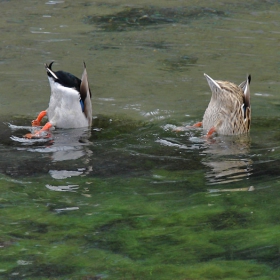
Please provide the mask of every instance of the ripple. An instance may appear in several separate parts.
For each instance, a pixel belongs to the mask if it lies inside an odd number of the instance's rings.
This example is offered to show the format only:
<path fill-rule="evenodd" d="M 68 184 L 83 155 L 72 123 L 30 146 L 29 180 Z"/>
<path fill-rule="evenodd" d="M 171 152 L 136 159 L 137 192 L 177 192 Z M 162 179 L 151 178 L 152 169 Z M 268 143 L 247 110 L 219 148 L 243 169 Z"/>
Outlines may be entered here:
<path fill-rule="evenodd" d="M 182 149 L 188 149 L 188 147 L 186 145 L 182 144 L 173 143 L 173 142 L 163 139 L 159 139 L 154 142 L 156 142 L 161 144 L 162 145 L 172 147 L 176 147 Z"/>
<path fill-rule="evenodd" d="M 268 97 L 273 95 L 266 93 L 256 93 L 253 95 L 257 96 L 261 96 Z"/>
<path fill-rule="evenodd" d="M 27 145 L 33 145 L 35 143 L 42 143 L 50 141 L 50 138 L 35 138 L 33 139 L 23 138 L 15 136 L 11 136 L 10 139 L 16 142 L 17 142 Z"/>
<path fill-rule="evenodd" d="M 21 126 L 15 125 L 8 123 L 7 122 L 8 127 L 13 131 L 23 129 L 32 130 L 32 126 Z"/>
<path fill-rule="evenodd" d="M 64 1 L 60 1 L 59 0 L 55 1 L 49 1 L 44 4 L 48 5 L 52 5 L 64 3 Z"/>
<path fill-rule="evenodd" d="M 176 129 L 178 127 L 176 126 L 171 124 L 167 124 L 162 127 L 164 129 L 162 130 L 169 131 L 171 130 L 172 131 Z"/>
<path fill-rule="evenodd" d="M 65 207 L 67 208 L 53 209 L 58 212 L 67 211 L 79 210 L 79 207 Z"/>
<path fill-rule="evenodd" d="M 172 115 L 173 111 L 169 110 L 163 110 L 155 109 L 155 110 L 147 112 L 141 112 L 141 115 L 145 117 L 150 118 L 150 121 L 161 120 L 168 118 Z"/>
<path fill-rule="evenodd" d="M 98 100 L 103 101 L 115 101 L 115 98 L 111 97 L 107 98 L 97 98 Z"/>

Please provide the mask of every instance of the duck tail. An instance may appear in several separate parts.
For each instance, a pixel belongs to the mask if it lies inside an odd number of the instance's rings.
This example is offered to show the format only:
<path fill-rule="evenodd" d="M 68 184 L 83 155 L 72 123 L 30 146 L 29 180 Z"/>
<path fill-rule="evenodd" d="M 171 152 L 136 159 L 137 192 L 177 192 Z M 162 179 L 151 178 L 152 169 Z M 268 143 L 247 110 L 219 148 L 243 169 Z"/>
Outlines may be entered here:
<path fill-rule="evenodd" d="M 56 80 L 58 80 L 58 78 L 54 72 L 53 72 L 51 68 L 53 63 L 55 62 L 53 61 L 48 65 L 46 62 L 45 66 L 48 76 L 54 78 Z"/>

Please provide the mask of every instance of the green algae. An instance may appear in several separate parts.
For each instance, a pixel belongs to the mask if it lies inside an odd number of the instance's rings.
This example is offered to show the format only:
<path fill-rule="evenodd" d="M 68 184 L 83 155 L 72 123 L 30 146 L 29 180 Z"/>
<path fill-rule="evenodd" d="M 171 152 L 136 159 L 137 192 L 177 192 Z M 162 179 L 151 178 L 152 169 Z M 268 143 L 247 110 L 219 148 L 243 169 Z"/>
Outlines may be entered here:
<path fill-rule="evenodd" d="M 186 174 L 175 171 L 154 170 L 152 174 L 143 178 L 131 178 L 113 177 L 106 180 L 90 177 L 75 177 L 57 181 L 56 184 L 78 184 L 80 188 L 73 192 L 58 192 L 46 190 L 45 184 L 51 179 L 43 177 L 36 178 L 37 183 L 10 181 L 8 177 L 2 177 L 0 184 L 1 192 L 7 195 L 1 198 L 1 213 L 5 227 L 1 226 L 1 244 L 0 269 L 2 277 L 13 279 L 84 279 L 81 277 L 96 277 L 150 279 L 275 279 L 280 242 L 279 236 L 280 224 L 275 222 L 279 214 L 279 204 L 274 199 L 276 189 L 267 193 L 262 191 L 225 193 L 215 196 L 204 190 L 188 190 L 192 186 L 191 182 L 198 182 L 194 177 L 189 183 Z M 158 183 L 164 179 L 174 181 L 177 177 L 178 184 L 167 185 Z M 76 210 L 60 210 L 76 206 Z M 269 208 L 259 206 L 271 205 Z M 180 183 L 184 182 L 185 190 Z M 276 267 L 272 270 L 274 262 Z"/>
<path fill-rule="evenodd" d="M 47 172 L 33 172 L 33 176 L 13 176 L 1 175 L 0 180 L 1 201 L 0 199 L 2 225 L 0 242 L 2 253 L 0 257 L 0 276 L 4 279 L 212 279 L 277 279 L 280 239 L 278 181 L 271 181 L 265 188 L 258 181 L 258 174 L 249 182 L 254 185 L 254 191 L 237 191 L 248 188 L 248 182 L 244 180 L 212 188 L 207 183 L 207 179 L 204 175 L 205 169 L 201 161 L 208 154 L 200 154 L 208 148 L 203 143 L 198 150 L 176 148 L 162 145 L 156 142 L 158 138 L 165 139 L 178 145 L 184 141 L 184 148 L 193 144 L 184 136 L 174 136 L 174 132 L 162 130 L 159 125 L 130 120 L 120 116 L 109 117 L 99 116 L 94 120 L 94 127 L 92 133 L 83 143 L 91 152 L 86 164 L 93 167 L 82 171 L 82 175 L 56 179 Z M 41 163 L 45 170 L 76 170 L 83 165 L 83 161 L 56 162 L 48 159 Z M 62 191 L 57 187 L 75 185 L 75 189 L 67 188 Z M 46 158 L 36 157 L 36 162 Z"/>

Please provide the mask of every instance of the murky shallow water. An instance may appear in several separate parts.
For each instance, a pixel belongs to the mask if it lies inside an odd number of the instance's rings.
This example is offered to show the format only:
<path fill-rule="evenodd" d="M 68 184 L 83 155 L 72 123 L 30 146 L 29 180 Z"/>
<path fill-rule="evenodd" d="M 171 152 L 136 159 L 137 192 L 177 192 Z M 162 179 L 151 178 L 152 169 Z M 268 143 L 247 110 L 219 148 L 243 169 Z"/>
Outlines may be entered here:
<path fill-rule="evenodd" d="M 250 1 L 245 3 L 197 1 L 157 1 L 149 2 L 105 1 L 85 2 L 50 1 L 46 2 L 28 1 L 20 2 L 0 1 L 1 18 L 0 27 L 2 38 L 0 60 L 1 81 L 0 120 L 1 137 L 0 146 L 1 230 L 0 243 L 1 249 L 0 274 L 3 279 L 247 279 L 277 279 L 279 272 L 279 193 L 278 189 L 279 169 L 279 60 L 279 1 Z M 82 61 L 86 60 L 93 97 L 94 123 L 91 130 L 53 130 L 51 139 L 42 141 L 24 141 L 22 136 L 31 129 L 29 124 L 39 111 L 47 107 L 50 92 L 43 64 L 55 59 L 54 69 L 63 69 L 80 77 L 82 70 Z M 204 140 L 200 128 L 178 133 L 171 131 L 176 126 L 191 124 L 200 120 L 211 97 L 203 72 L 216 78 L 241 83 L 248 72 L 252 74 L 251 95 L 253 118 L 250 136 L 240 137 L 215 137 L 209 141 Z"/>

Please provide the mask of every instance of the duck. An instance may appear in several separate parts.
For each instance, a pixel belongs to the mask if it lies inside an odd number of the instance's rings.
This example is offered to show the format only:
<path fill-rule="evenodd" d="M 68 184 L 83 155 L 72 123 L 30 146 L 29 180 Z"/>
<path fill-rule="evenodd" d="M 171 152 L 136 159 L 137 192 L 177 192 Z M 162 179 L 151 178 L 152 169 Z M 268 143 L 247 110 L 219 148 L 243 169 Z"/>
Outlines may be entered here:
<path fill-rule="evenodd" d="M 247 133 L 249 132 L 251 123 L 250 87 L 249 87 L 251 80 L 251 75 L 248 75 L 246 80 L 242 82 L 239 86 L 231 82 L 225 81 L 215 80 L 206 74 L 204 74 L 212 93 L 211 99 L 207 108 L 204 114 L 202 122 L 195 123 L 192 127 L 204 127 L 202 128 L 207 131 L 207 138 L 211 137 L 215 133 L 223 135 L 237 135 Z"/>
<path fill-rule="evenodd" d="M 51 90 L 51 94 L 49 103 L 49 107 L 45 110 L 40 112 L 36 119 L 31 122 L 32 126 L 40 126 L 43 118 L 47 115 L 48 122 L 38 131 L 33 134 L 26 134 L 25 138 L 39 138 L 41 137 L 52 128 L 64 128 L 62 129 L 89 127 L 92 125 L 92 109 L 91 96 L 92 96 L 88 81 L 88 78 L 85 61 L 83 64 L 84 68 L 81 80 L 72 74 L 64 71 L 53 71 L 52 69 L 53 61 L 49 65 L 45 63 L 45 66 Z"/>

